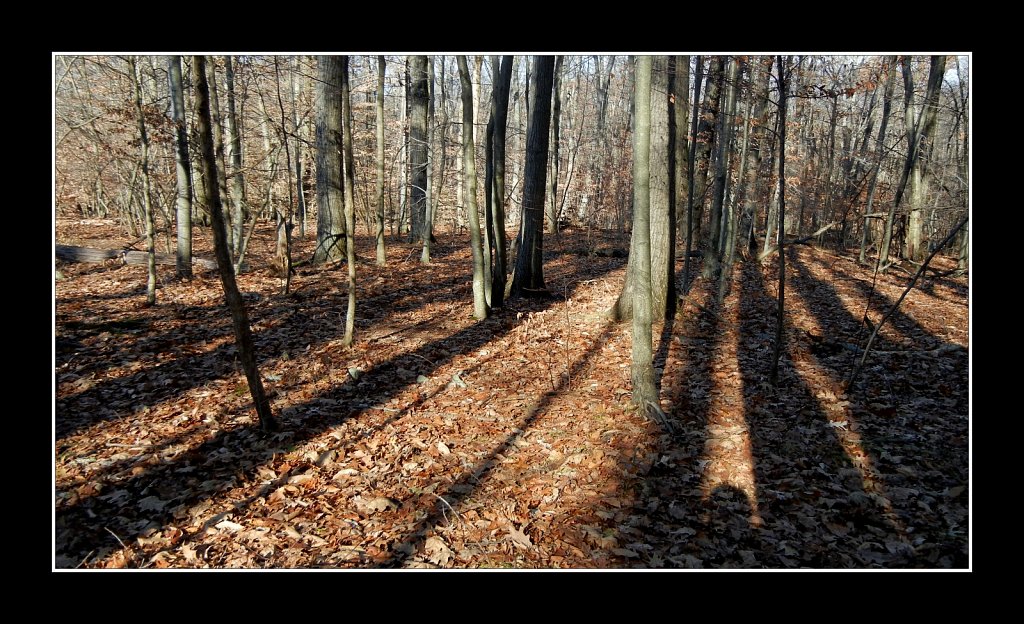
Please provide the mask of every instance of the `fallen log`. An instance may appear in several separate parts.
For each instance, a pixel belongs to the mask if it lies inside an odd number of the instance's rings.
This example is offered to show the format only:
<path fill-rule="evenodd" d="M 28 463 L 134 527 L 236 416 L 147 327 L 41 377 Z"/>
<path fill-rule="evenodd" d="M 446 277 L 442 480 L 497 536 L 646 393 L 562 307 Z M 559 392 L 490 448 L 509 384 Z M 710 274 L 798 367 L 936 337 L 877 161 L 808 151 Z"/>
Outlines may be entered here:
<path fill-rule="evenodd" d="M 116 249 L 104 249 L 64 245 L 57 244 L 54 249 L 56 258 L 65 262 L 80 263 L 96 263 L 119 258 L 124 264 L 133 265 L 145 265 L 147 261 L 147 253 L 143 251 Z M 193 257 L 192 264 L 201 268 L 215 270 L 217 266 L 215 260 L 205 258 Z M 156 264 L 176 266 L 176 258 L 175 254 L 156 253 Z"/>

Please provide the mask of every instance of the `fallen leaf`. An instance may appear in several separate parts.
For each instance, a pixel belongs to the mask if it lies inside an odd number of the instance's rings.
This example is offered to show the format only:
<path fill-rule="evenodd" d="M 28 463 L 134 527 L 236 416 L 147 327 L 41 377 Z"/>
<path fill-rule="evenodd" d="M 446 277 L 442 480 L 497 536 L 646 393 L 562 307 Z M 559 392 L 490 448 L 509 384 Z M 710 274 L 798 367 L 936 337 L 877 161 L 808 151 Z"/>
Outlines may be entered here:
<path fill-rule="evenodd" d="M 224 520 L 214 526 L 217 528 L 223 530 L 227 530 L 233 532 L 237 532 L 243 529 L 244 527 L 237 523 L 228 520 Z"/>
<path fill-rule="evenodd" d="M 424 553 L 427 560 L 440 566 L 446 566 L 454 557 L 454 553 L 442 539 L 436 536 L 432 536 L 426 539 L 424 547 Z"/>

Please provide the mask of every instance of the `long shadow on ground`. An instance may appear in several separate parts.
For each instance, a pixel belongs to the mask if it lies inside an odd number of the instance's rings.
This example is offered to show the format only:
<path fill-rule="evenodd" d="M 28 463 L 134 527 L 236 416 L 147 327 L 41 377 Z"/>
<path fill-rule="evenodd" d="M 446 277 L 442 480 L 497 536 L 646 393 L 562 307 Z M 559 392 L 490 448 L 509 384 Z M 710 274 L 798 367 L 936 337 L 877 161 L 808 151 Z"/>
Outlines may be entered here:
<path fill-rule="evenodd" d="M 68 497 L 69 492 L 58 492 L 59 501 L 56 516 L 56 551 L 63 561 L 81 561 L 90 557 L 98 559 L 119 548 L 119 539 L 131 544 L 136 537 L 176 523 L 213 505 L 211 498 L 220 492 L 228 501 L 221 515 L 238 511 L 261 497 L 274 483 L 312 468 L 312 464 L 282 466 L 280 454 L 368 412 L 383 409 L 390 399 L 417 385 L 416 376 L 427 375 L 462 354 L 474 351 L 517 327 L 516 310 L 510 307 L 490 319 L 472 325 L 449 336 L 424 343 L 415 350 L 397 356 L 364 372 L 359 378 L 331 388 L 288 409 L 284 421 L 289 430 L 266 440 L 250 428 L 222 431 L 183 453 L 141 467 L 130 476 L 120 477 L 109 492 L 84 491 Z M 365 427 L 345 427 L 336 448 L 341 451 L 415 410 L 429 395 L 420 391 L 418 400 Z M 580 279 L 593 279 L 622 265 L 621 261 L 592 262 Z M 261 467 L 274 468 L 276 477 L 270 484 L 258 474 Z M 543 310 L 555 301 L 531 302 L 526 309 Z M 133 508 L 128 515 L 122 515 L 126 506 Z M 466 275 L 452 282 L 467 282 Z M 241 489 L 243 497 L 232 494 Z M 571 295 L 575 288 L 565 290 Z"/>

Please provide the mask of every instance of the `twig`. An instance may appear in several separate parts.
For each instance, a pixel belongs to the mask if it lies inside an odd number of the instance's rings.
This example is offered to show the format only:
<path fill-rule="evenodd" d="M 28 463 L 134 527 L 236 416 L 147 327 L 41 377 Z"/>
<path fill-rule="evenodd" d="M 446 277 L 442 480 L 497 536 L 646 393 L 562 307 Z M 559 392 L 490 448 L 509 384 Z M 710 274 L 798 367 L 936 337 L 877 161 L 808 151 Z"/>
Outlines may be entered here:
<path fill-rule="evenodd" d="M 104 527 L 104 529 L 114 536 L 117 541 L 119 542 L 123 549 L 128 550 L 128 548 L 124 543 L 119 536 L 107 527 Z"/>

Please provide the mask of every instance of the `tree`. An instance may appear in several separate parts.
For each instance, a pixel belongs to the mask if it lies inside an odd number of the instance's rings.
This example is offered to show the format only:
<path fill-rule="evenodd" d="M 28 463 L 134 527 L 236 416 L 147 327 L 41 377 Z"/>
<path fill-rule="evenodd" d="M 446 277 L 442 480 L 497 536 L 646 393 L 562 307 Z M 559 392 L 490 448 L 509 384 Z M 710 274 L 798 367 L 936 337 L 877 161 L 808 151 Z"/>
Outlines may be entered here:
<path fill-rule="evenodd" d="M 908 235 L 907 236 L 907 258 L 919 262 L 927 251 L 924 245 L 924 220 L 923 209 L 928 188 L 928 183 L 924 176 L 927 159 L 926 154 L 930 154 L 934 144 L 940 91 L 945 71 L 946 55 L 934 55 L 931 59 L 926 95 L 916 125 L 918 136 L 915 150 L 916 156 L 911 175 Z M 904 76 L 911 76 L 908 68 Z"/>
<path fill-rule="evenodd" d="M 901 57 L 905 90 L 906 130 L 908 149 L 902 175 L 888 214 L 878 262 L 879 266 L 884 266 L 888 261 L 893 233 L 894 218 L 908 185 L 910 189 L 910 222 L 907 246 L 907 256 L 913 260 L 919 260 L 922 255 L 920 210 L 923 202 L 924 184 L 922 179 L 923 165 L 921 159 L 922 145 L 933 140 L 939 90 L 945 70 L 945 56 L 932 56 L 926 98 L 920 114 L 915 111 L 912 66 L 912 58 L 907 56 Z"/>
<path fill-rule="evenodd" d="M 697 55 L 695 63 L 695 73 L 693 102 L 691 118 L 689 147 L 687 165 L 687 198 L 685 248 L 683 279 L 683 292 L 688 294 L 690 283 L 690 254 L 693 243 L 693 213 L 694 209 L 696 153 L 698 124 L 700 119 L 700 94 L 703 75 L 703 64 L 702 55 Z"/>
<path fill-rule="evenodd" d="M 475 152 L 473 120 L 473 106 L 472 83 L 465 55 L 459 55 L 457 59 L 459 70 L 463 111 L 463 130 L 462 134 L 463 146 L 464 182 L 464 196 L 467 206 L 467 213 L 471 238 L 471 246 L 473 269 L 473 287 L 474 317 L 479 320 L 487 318 L 489 311 L 485 297 L 484 280 L 484 261 L 479 219 L 476 200 L 477 187 L 476 183 Z"/>
<path fill-rule="evenodd" d="M 531 88 L 533 95 L 529 102 L 529 109 L 521 225 L 518 248 L 510 296 L 542 296 L 547 294 L 543 273 L 543 215 L 549 136 L 554 56 L 535 56 Z"/>
<path fill-rule="evenodd" d="M 316 147 L 318 220 L 317 225 L 317 243 L 312 262 L 318 264 L 341 260 L 346 250 L 341 245 L 345 232 L 345 223 L 341 154 L 342 128 L 342 107 L 340 95 L 340 85 L 342 78 L 342 62 L 338 56 L 324 55 L 317 57 L 316 108 Z"/>
<path fill-rule="evenodd" d="M 233 244 L 232 250 L 236 265 L 240 264 L 243 251 L 244 229 L 244 220 L 247 212 L 245 202 L 245 185 L 242 164 L 242 156 L 240 130 L 236 111 L 234 77 L 234 65 L 230 56 L 225 56 L 227 109 L 226 114 L 225 132 L 227 136 L 226 157 L 231 166 L 230 185 L 229 189 L 232 209 L 232 225 L 233 231 L 231 239 Z"/>
<path fill-rule="evenodd" d="M 548 209 L 547 222 L 548 232 L 557 235 L 558 231 L 558 222 L 560 214 L 557 198 L 560 150 L 561 90 L 561 78 L 564 56 L 560 55 L 555 57 L 553 85 L 553 102 L 551 128 L 551 139 L 550 176 L 548 181 L 547 200 Z"/>
<path fill-rule="evenodd" d="M 735 115 L 737 63 L 735 57 L 728 57 L 725 70 L 723 103 L 724 109 L 717 119 L 718 126 L 716 130 L 717 146 L 710 223 L 705 242 L 703 276 L 707 278 L 719 278 L 721 271 L 721 265 L 723 247 L 722 243 L 725 221 L 724 210 L 729 178 L 729 162 L 731 158 L 732 121 Z"/>
<path fill-rule="evenodd" d="M 652 331 L 650 208 L 651 87 L 653 56 L 640 56 L 637 60 L 634 88 L 635 116 L 633 174 L 633 225 L 630 249 L 630 264 L 634 267 L 634 287 L 632 291 L 633 304 L 631 365 L 632 403 L 643 410 L 657 409 L 657 391 L 654 381 Z"/>
<path fill-rule="evenodd" d="M 385 217 L 384 204 L 384 186 L 385 164 L 384 139 L 384 91 L 386 63 L 384 55 L 378 55 L 378 64 L 377 87 L 375 106 L 376 116 L 376 175 L 377 223 L 375 238 L 376 242 L 376 261 L 379 266 L 384 266 L 386 262 L 386 254 L 384 236 L 384 221 Z"/>
<path fill-rule="evenodd" d="M 647 279 L 650 288 L 652 318 L 666 320 L 674 314 L 676 301 L 675 278 L 675 230 L 673 192 L 675 129 L 669 114 L 671 87 L 667 56 L 650 57 L 652 71 L 648 86 L 652 93 L 647 95 L 644 113 L 649 124 L 645 156 L 645 173 L 648 177 L 642 187 L 648 189 L 649 196 L 645 204 L 647 211 L 646 226 L 648 230 L 646 241 L 650 263 Z M 634 257 L 631 252 L 628 263 L 626 279 L 619 297 L 608 314 L 614 321 L 630 320 L 635 313 L 632 307 L 636 299 L 643 259 Z M 633 229 L 640 227 L 634 214 Z M 637 191 L 634 181 L 634 202 Z M 640 121 L 637 113 L 636 122 Z"/>
<path fill-rule="evenodd" d="M 513 56 L 502 56 L 499 65 L 498 56 L 492 57 L 492 75 L 496 76 L 490 104 L 490 117 L 487 127 L 486 170 L 490 174 L 486 184 L 487 226 L 489 230 L 489 253 L 491 260 L 491 277 L 489 304 L 493 309 L 502 307 L 504 298 L 507 272 L 507 244 L 505 236 L 504 200 L 505 196 L 505 158 L 508 105 L 513 62 Z"/>
<path fill-rule="evenodd" d="M 410 242 L 422 241 L 429 238 L 430 234 L 426 229 L 425 219 L 428 155 L 427 133 L 428 86 L 427 81 L 427 56 L 411 56 L 409 60 L 409 78 L 410 82 L 409 101 L 409 138 L 410 188 L 410 211 L 411 219 Z M 424 243 L 429 247 L 429 239 Z"/>
<path fill-rule="evenodd" d="M 887 72 L 883 95 L 883 104 L 882 115 L 878 134 L 876 140 L 876 162 L 869 186 L 863 224 L 859 260 L 862 264 L 866 262 L 866 254 L 867 240 L 869 229 L 868 225 L 872 214 L 872 208 L 885 154 L 885 140 L 889 120 L 894 89 L 894 82 L 897 60 L 897 56 L 889 56 L 884 66 Z"/>
<path fill-rule="evenodd" d="M 266 432 L 279 430 L 279 426 L 273 415 L 257 366 L 254 343 L 245 304 L 238 289 L 229 251 L 226 226 L 219 193 L 215 192 L 217 176 L 209 92 L 206 76 L 205 57 L 196 55 L 193 60 L 196 79 L 195 95 L 198 112 L 197 124 L 207 183 L 205 188 L 212 221 L 216 259 L 225 294 L 225 300 L 231 312 L 239 357 L 244 370 L 261 427 Z"/>
<path fill-rule="evenodd" d="M 776 60 L 778 75 L 779 99 L 778 104 L 779 134 L 778 183 L 779 187 L 778 224 L 777 229 L 779 266 L 777 309 L 777 324 L 775 342 L 770 373 L 770 380 L 773 386 L 778 383 L 778 363 L 782 352 L 784 317 L 785 285 L 785 256 L 783 245 L 785 234 L 785 199 L 786 181 L 785 177 L 786 145 L 786 117 L 789 56 L 783 62 L 783 56 L 777 55 Z"/>
<path fill-rule="evenodd" d="M 354 219 L 355 203 L 354 194 L 355 182 L 352 137 L 352 127 L 353 123 L 349 83 L 349 56 L 340 56 L 341 66 L 341 96 L 343 116 L 343 159 L 345 183 L 344 194 L 346 225 L 346 239 L 348 274 L 348 303 L 343 341 L 343 346 L 351 346 L 354 338 L 354 320 L 356 309 L 356 269 L 354 240 L 355 224 Z"/>
<path fill-rule="evenodd" d="M 147 305 L 154 305 L 156 301 L 156 268 L 153 212 L 152 205 L 149 155 L 150 145 L 142 102 L 141 74 L 136 59 L 130 57 L 131 74 L 134 90 L 137 119 L 137 125 L 140 135 L 141 159 L 140 163 L 143 179 L 143 191 L 145 226 L 145 234 L 148 258 L 147 267 L 147 294 L 146 301 Z"/>
<path fill-rule="evenodd" d="M 180 56 L 169 56 L 168 61 L 168 75 L 172 117 L 175 127 L 176 198 L 177 247 L 176 264 L 178 277 L 188 278 L 192 276 L 192 223 L 191 219 L 192 203 L 192 184 L 183 92 Z"/>

